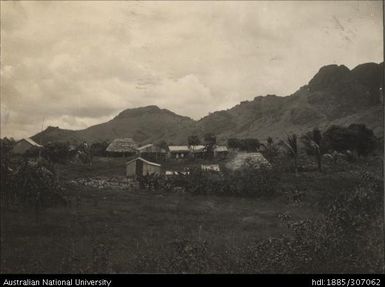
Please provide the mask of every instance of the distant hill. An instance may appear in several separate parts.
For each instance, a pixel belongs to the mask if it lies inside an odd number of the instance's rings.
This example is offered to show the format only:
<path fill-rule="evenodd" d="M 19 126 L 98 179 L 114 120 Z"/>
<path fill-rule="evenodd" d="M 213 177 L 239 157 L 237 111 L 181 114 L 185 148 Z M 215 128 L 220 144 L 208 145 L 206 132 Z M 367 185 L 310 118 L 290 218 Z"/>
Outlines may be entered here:
<path fill-rule="evenodd" d="M 193 130 L 196 122 L 188 117 L 180 116 L 166 109 L 161 109 L 156 106 L 148 106 L 144 107 L 124 110 L 111 120 L 107 122 L 89 127 L 89 128 L 74 131 L 61 129 L 57 127 L 50 127 L 32 137 L 37 142 L 45 143 L 51 141 L 59 141 L 64 142 L 79 143 L 84 141 L 91 142 L 111 141 L 116 138 L 132 137 L 137 143 L 148 143 L 157 142 L 165 139 L 169 141 L 172 140 L 176 142 L 180 142 L 184 140 L 183 136 L 185 131 Z"/>
<path fill-rule="evenodd" d="M 326 128 L 332 124 L 347 125 L 354 123 L 364 123 L 379 136 L 383 136 L 383 105 L 382 100 L 383 78 L 383 64 L 367 63 L 358 66 L 351 70 L 342 65 L 330 65 L 322 67 L 319 71 L 309 82 L 292 95 L 285 97 L 279 97 L 272 95 L 254 98 L 254 100 L 242 102 L 231 109 L 212 113 L 198 121 L 178 115 L 168 110 L 152 106 L 125 110 L 110 121 L 81 130 L 73 131 L 50 127 L 31 138 L 43 144 L 48 141 L 93 142 L 113 139 L 120 137 L 132 137 L 139 143 L 156 142 L 162 140 L 176 144 L 186 143 L 187 136 L 193 134 L 202 135 L 207 132 L 211 132 L 217 135 L 218 139 L 223 142 L 230 137 L 256 137 L 263 140 L 269 136 L 280 138 L 290 133 L 302 133 L 315 127 Z"/>

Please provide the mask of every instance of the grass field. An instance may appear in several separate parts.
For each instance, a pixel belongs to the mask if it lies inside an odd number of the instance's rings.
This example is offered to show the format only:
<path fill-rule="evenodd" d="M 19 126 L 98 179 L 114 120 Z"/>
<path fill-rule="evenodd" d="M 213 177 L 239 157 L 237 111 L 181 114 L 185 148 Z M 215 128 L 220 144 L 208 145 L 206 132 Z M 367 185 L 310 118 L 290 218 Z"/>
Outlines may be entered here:
<path fill-rule="evenodd" d="M 64 185 L 66 198 L 71 203 L 67 206 L 47 209 L 38 218 L 33 211 L 8 211 L 2 213 L 1 240 L 1 273 L 84 273 L 107 272 L 111 273 L 152 272 L 244 272 L 248 248 L 260 240 L 283 235 L 291 236 L 291 231 L 280 218 L 284 215 L 292 221 L 320 217 L 325 193 L 352 189 L 361 180 L 353 173 L 364 166 L 375 176 L 381 177 L 381 161 L 357 163 L 349 168 L 349 173 L 344 167 L 332 173 L 304 172 L 297 178 L 290 174 L 283 174 L 285 183 L 282 187 L 287 192 L 273 198 L 250 198 L 209 196 L 141 190 L 125 190 L 110 188 L 97 189 L 70 182 L 76 178 L 97 177 L 116 177 L 124 180 L 124 159 L 96 158 L 92 166 L 69 164 L 56 166 L 58 179 Z M 297 201 L 291 194 L 300 191 L 305 196 Z"/>

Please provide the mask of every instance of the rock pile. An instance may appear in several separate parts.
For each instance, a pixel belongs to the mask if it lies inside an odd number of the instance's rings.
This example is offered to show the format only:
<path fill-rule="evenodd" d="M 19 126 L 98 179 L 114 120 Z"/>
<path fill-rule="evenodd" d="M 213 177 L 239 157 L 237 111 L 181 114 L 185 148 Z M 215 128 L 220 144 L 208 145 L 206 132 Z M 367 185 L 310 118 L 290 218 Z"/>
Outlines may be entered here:
<path fill-rule="evenodd" d="M 129 189 L 132 185 L 125 177 L 89 177 L 87 178 L 81 178 L 75 179 L 71 181 L 72 184 L 81 185 L 94 188 L 101 189 L 112 189 L 125 190 Z"/>

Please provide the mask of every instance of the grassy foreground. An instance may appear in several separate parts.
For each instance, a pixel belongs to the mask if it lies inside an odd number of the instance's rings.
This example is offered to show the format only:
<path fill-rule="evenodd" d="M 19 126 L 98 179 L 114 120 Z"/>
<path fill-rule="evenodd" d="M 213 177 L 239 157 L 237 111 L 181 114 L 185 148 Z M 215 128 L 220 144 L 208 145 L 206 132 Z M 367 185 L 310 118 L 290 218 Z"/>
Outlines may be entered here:
<path fill-rule="evenodd" d="M 336 194 L 354 190 L 363 179 L 358 176 L 363 170 L 382 183 L 381 160 L 365 160 L 352 164 L 328 168 L 325 173 L 313 172 L 302 172 L 297 178 L 290 172 L 282 173 L 282 182 L 277 195 L 271 198 L 247 198 L 223 196 L 209 196 L 142 190 L 125 190 L 105 187 L 97 188 L 76 183 L 75 179 L 91 177 L 109 178 L 113 176 L 124 180 L 124 159 L 115 159 L 98 158 L 92 166 L 70 164 L 57 166 L 59 180 L 65 188 L 64 192 L 70 204 L 65 207 L 48 208 L 38 218 L 32 210 L 11 210 L 2 212 L 1 239 L 1 273 L 89 273 L 106 272 L 111 273 L 152 272 L 236 272 L 261 272 L 260 267 L 251 256 L 256 243 L 278 237 L 295 238 L 295 232 L 288 227 L 292 223 L 321 218 L 329 199 Z M 379 226 L 377 236 L 383 236 L 382 230 Z M 275 272 L 274 267 L 267 272 Z M 260 258 L 262 263 L 267 258 Z"/>

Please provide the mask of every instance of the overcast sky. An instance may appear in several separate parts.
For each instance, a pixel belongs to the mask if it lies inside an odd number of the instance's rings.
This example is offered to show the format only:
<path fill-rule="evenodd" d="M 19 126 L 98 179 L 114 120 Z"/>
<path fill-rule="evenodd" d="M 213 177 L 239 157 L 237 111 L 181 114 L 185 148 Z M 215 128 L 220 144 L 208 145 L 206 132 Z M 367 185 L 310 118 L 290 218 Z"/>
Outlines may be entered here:
<path fill-rule="evenodd" d="M 108 120 L 122 110 L 139 106 L 154 105 L 197 119 L 219 109 L 228 109 L 244 100 L 251 100 L 256 96 L 270 94 L 281 96 L 289 95 L 308 82 L 321 66 L 329 64 L 343 64 L 350 68 L 365 62 L 383 62 L 382 17 L 382 3 L 378 1 L 359 2 L 338 1 L 260 2 L 103 2 L 47 1 L 1 2 L 1 136 L 26 137 L 34 134 L 49 125 L 72 129 L 79 129 Z"/>

